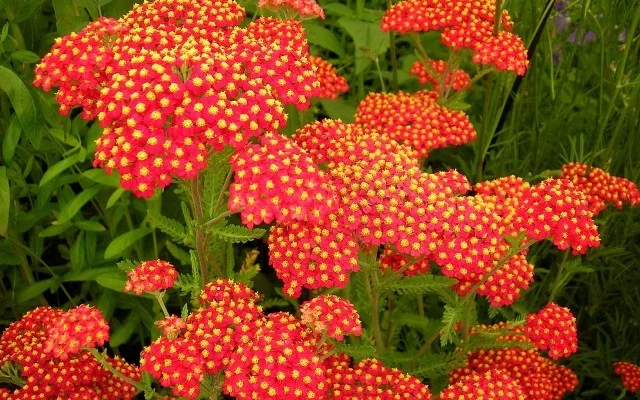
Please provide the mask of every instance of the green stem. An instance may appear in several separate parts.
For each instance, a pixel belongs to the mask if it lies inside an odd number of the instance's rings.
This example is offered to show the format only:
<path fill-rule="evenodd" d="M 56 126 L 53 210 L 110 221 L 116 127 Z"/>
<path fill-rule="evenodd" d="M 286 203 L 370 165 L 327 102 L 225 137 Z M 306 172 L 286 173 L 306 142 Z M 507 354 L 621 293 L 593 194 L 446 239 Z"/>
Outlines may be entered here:
<path fill-rule="evenodd" d="M 417 352 L 407 365 L 407 369 L 409 369 L 417 362 L 419 358 L 431 351 L 431 347 L 433 343 L 440 335 L 440 332 L 437 328 L 434 332 Z"/>
<path fill-rule="evenodd" d="M 224 199 L 224 194 L 229 186 L 233 175 L 233 170 L 230 169 L 225 178 L 225 180 L 222 187 L 214 206 L 210 210 L 209 215 L 212 215 L 218 208 L 221 204 L 223 197 Z"/>
<path fill-rule="evenodd" d="M 627 393 L 627 389 L 624 389 L 616 399 L 617 400 L 621 400 L 625 398 Z"/>
<path fill-rule="evenodd" d="M 494 21 L 494 28 L 493 32 L 494 36 L 497 36 L 500 30 L 500 26 L 502 14 L 502 0 L 496 0 L 496 9 Z"/>
<path fill-rule="evenodd" d="M 386 92 L 386 88 L 382 74 L 380 66 L 378 57 L 375 57 L 374 62 L 375 63 L 379 78 L 381 86 L 382 92 Z"/>
<path fill-rule="evenodd" d="M 563 273 L 565 264 L 569 254 L 569 250 L 565 250 L 561 261 L 558 267 L 557 273 L 554 280 L 550 293 L 549 302 L 552 302 L 563 285 L 562 283 L 563 279 Z"/>
<path fill-rule="evenodd" d="M 163 300 L 163 298 L 164 292 L 162 292 L 156 291 L 152 293 L 158 302 L 162 310 L 165 317 L 169 317 L 170 315 Z"/>
<path fill-rule="evenodd" d="M 203 226 L 201 225 L 204 218 L 202 206 L 202 200 L 200 188 L 200 181 L 199 176 L 192 180 L 190 186 L 189 186 L 193 209 L 194 217 L 196 223 L 195 230 L 196 242 L 195 249 L 200 267 L 201 283 L 202 285 L 206 285 L 209 281 L 209 266 L 207 262 L 206 247 L 206 234 Z M 219 276 L 223 276 L 220 272 Z"/>
<path fill-rule="evenodd" d="M 207 227 L 212 225 L 234 214 L 235 212 L 228 210 L 223 213 L 202 224 L 201 226 L 203 227 Z"/>
<path fill-rule="evenodd" d="M 372 283 L 372 275 L 378 273 L 372 269 L 368 269 L 364 271 L 364 276 L 366 289 L 370 304 L 372 317 L 372 325 L 374 332 L 374 337 L 378 354 L 381 354 L 384 349 L 384 343 L 381 331 L 379 315 L 379 298 L 377 293 L 375 293 Z"/>
<path fill-rule="evenodd" d="M 135 387 L 138 391 L 142 392 L 146 392 L 146 389 L 137 381 L 135 381 L 124 375 L 119 371 L 114 368 L 104 357 L 103 353 L 100 353 L 97 349 L 91 348 L 87 348 L 86 350 L 93 355 L 96 360 L 107 370 L 113 374 L 121 380 Z M 154 390 L 151 393 L 153 397 L 162 398 L 162 396 L 158 395 Z"/>

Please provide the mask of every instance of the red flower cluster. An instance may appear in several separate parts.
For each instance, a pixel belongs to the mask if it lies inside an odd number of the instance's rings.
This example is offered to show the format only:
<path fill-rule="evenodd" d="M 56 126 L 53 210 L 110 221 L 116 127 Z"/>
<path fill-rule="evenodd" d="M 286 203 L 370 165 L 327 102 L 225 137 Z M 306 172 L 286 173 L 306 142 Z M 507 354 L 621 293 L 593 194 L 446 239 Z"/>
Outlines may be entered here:
<path fill-rule="evenodd" d="M 323 19 L 325 18 L 324 10 L 319 6 L 315 0 L 260 0 L 258 4 L 259 7 L 282 8 L 291 9 L 298 13 L 303 17 L 319 17 Z"/>
<path fill-rule="evenodd" d="M 334 295 L 321 295 L 302 304 L 300 309 L 302 322 L 319 334 L 324 334 L 336 340 L 340 341 L 344 341 L 344 334 L 360 336 L 362 332 L 362 325 L 357 312 L 353 304 L 346 300 Z"/>
<path fill-rule="evenodd" d="M 640 205 L 640 192 L 636 184 L 629 180 L 624 178 L 613 176 L 599 168 L 591 167 L 581 163 L 570 163 L 562 167 L 562 178 L 567 179 L 573 182 L 577 189 L 585 193 L 589 204 L 589 208 L 596 216 L 605 209 L 607 204 L 612 204 L 618 209 L 622 209 L 625 202 L 633 206 Z"/>
<path fill-rule="evenodd" d="M 496 0 L 483 1 L 449 0 L 404 0 L 395 4 L 388 9 L 382 20 L 382 31 L 392 30 L 400 33 L 434 31 L 441 31 L 441 39 L 442 43 L 456 50 L 463 48 L 471 49 L 474 53 L 473 62 L 484 64 L 493 64 L 497 69 L 513 71 L 519 75 L 524 75 L 528 66 L 527 51 L 521 39 L 516 35 L 510 32 L 513 26 L 512 22 L 506 10 L 500 16 L 496 16 Z M 500 29 L 495 33 L 496 18 L 500 19 Z"/>
<path fill-rule="evenodd" d="M 54 358 L 64 360 L 86 348 L 92 348 L 103 345 L 105 341 L 109 340 L 109 326 L 98 309 L 83 304 L 68 311 L 62 314 L 56 319 L 56 323 L 48 328 L 48 337 L 44 349 L 44 353 L 51 353 Z"/>
<path fill-rule="evenodd" d="M 173 265 L 166 261 L 160 260 L 153 260 L 151 261 L 145 261 L 138 265 L 132 270 L 127 273 L 128 277 L 123 290 L 126 292 L 134 292 L 138 295 L 155 292 L 172 288 L 178 276 L 178 272 Z"/>
<path fill-rule="evenodd" d="M 263 316 L 261 310 L 254 302 L 259 295 L 242 285 L 228 281 L 218 280 L 207 285 L 201 294 L 200 301 L 203 306 L 189 315 L 179 333 L 172 331 L 171 335 L 163 336 L 144 349 L 141 355 L 141 369 L 160 381 L 161 385 L 172 388 L 173 394 L 191 399 L 197 398 L 200 392 L 200 385 L 206 374 L 216 374 L 224 370 L 225 366 L 229 364 L 230 358 L 240 345 L 247 342 L 257 329 Z"/>
<path fill-rule="evenodd" d="M 448 68 L 448 64 L 442 60 L 419 61 L 413 63 L 411 68 L 408 73 L 417 77 L 420 84 L 424 84 L 431 83 L 433 92 L 439 92 L 440 88 L 440 84 L 446 72 L 445 87 L 447 89 L 451 89 L 458 91 L 469 88 L 470 80 L 468 73 L 461 69 L 457 68 L 450 70 Z M 425 66 L 425 62 L 429 63 L 430 68 L 428 70 Z M 431 73 L 436 72 L 435 76 Z"/>
<path fill-rule="evenodd" d="M 187 327 L 185 322 L 182 318 L 172 315 L 161 320 L 157 321 L 155 325 L 161 330 L 163 335 L 169 338 L 175 338 Z"/>
<path fill-rule="evenodd" d="M 586 196 L 569 181 L 565 179 L 548 179 L 530 188 L 519 201 L 514 225 L 515 229 L 525 232 L 527 236 L 536 240 L 551 239 L 556 247 L 562 250 L 572 248 L 574 254 L 584 254 L 588 248 L 599 246 L 600 242 L 597 227 L 593 220 L 593 214 L 589 210 Z"/>
<path fill-rule="evenodd" d="M 476 374 L 483 375 L 489 371 L 499 370 L 503 379 L 508 376 L 519 386 L 525 399 L 556 400 L 561 400 L 565 394 L 574 390 L 578 383 L 576 375 L 569 368 L 559 365 L 544 357 L 534 348 L 528 349 L 517 347 L 507 347 L 494 349 L 483 349 L 468 353 L 466 366 L 454 370 L 450 375 L 451 384 L 455 387 L 459 381 L 468 382 L 470 375 Z M 514 328 L 511 332 L 499 337 L 497 341 L 511 341 L 529 343 L 521 328 Z M 501 331 L 505 329 L 505 324 L 499 324 L 494 326 L 473 328 L 472 333 Z"/>
<path fill-rule="evenodd" d="M 260 137 L 261 144 L 249 145 L 237 151 L 231 158 L 230 163 L 235 174 L 234 183 L 230 186 L 229 210 L 241 213 L 243 223 L 251 229 L 255 224 L 271 223 L 274 219 L 280 222 L 303 221 L 318 222 L 325 219 L 332 206 L 334 194 L 328 184 L 328 177 L 319 169 L 311 158 L 292 140 L 276 133 L 266 133 Z"/>
<path fill-rule="evenodd" d="M 480 373 L 474 372 L 459 379 L 456 383 L 449 386 L 442 391 L 438 397 L 442 400 L 524 400 L 526 399 L 517 381 L 506 372 L 498 369 L 489 369 Z"/>
<path fill-rule="evenodd" d="M 301 109 L 309 106 L 309 99 L 317 95 L 319 87 L 310 61 L 304 31 L 299 22 L 261 18 L 243 28 L 237 27 L 245 15 L 244 10 L 231 0 L 193 2 L 188 0 L 159 0 L 136 5 L 133 10 L 119 20 L 101 19 L 89 25 L 79 33 L 59 39 L 37 67 L 34 84 L 48 90 L 55 86 L 60 88 L 58 96 L 63 114 L 73 107 L 83 106 L 85 118 L 98 117 L 105 130 L 98 140 L 94 164 L 120 173 L 122 187 L 147 198 L 158 188 L 166 187 L 174 176 L 184 179 L 192 178 L 205 167 L 209 147 L 220 150 L 225 144 L 240 148 L 251 138 L 265 131 L 274 131 L 286 123 L 284 104 L 292 104 Z"/>
<path fill-rule="evenodd" d="M 387 368 L 377 360 L 371 359 L 364 360 L 351 367 L 349 358 L 344 355 L 327 359 L 328 364 L 327 375 L 331 386 L 330 391 L 330 398 L 336 400 L 359 400 L 364 399 L 387 400 L 431 400 L 432 396 L 427 386 L 414 377 L 405 374 L 395 368 Z"/>
<path fill-rule="evenodd" d="M 322 98 L 336 100 L 339 95 L 347 92 L 349 88 L 346 78 L 338 74 L 335 68 L 327 61 L 317 56 L 310 56 L 310 60 L 315 69 L 316 76 L 320 84 L 320 88 L 317 97 Z"/>
<path fill-rule="evenodd" d="M 623 387 L 633 393 L 640 391 L 640 366 L 627 362 L 614 362 L 613 365 L 615 374 L 621 376 L 622 384 Z"/>
<path fill-rule="evenodd" d="M 102 318 L 98 316 L 96 310 L 87 306 L 81 306 L 75 309 L 65 312 L 48 307 L 39 307 L 29 312 L 21 319 L 13 323 L 5 330 L 0 338 L 0 367 L 10 362 L 21 367 L 20 378 L 24 380 L 24 385 L 16 389 L 0 388 L 0 398 L 13 399 L 40 399 L 44 400 L 77 399 L 100 399 L 111 400 L 132 399 L 137 391 L 134 387 L 116 377 L 102 366 L 95 358 L 80 346 L 93 347 L 108 338 Z M 106 357 L 107 362 L 116 370 L 132 380 L 141 380 L 141 374 L 137 367 L 128 364 L 121 359 Z"/>
<path fill-rule="evenodd" d="M 467 115 L 462 111 L 449 109 L 436 102 L 437 92 L 421 91 L 411 94 L 400 91 L 396 93 L 371 93 L 358 105 L 355 122 L 360 125 L 368 132 L 378 132 L 389 136 L 398 142 L 414 147 L 421 157 L 426 157 L 431 150 L 448 146 L 457 146 L 467 143 L 476 139 L 477 135 Z"/>
<path fill-rule="evenodd" d="M 539 349 L 548 350 L 549 357 L 556 359 L 569 356 L 577 351 L 578 344 L 576 320 L 569 309 L 550 302 L 536 314 L 529 314 L 526 320 L 526 324 L 524 328 L 524 333 Z"/>

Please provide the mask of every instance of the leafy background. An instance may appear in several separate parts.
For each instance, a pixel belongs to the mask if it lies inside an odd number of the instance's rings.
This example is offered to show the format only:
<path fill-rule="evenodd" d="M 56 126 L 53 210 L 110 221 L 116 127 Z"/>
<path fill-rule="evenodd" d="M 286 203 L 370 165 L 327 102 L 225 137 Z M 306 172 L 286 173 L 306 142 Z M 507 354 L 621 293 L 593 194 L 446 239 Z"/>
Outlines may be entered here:
<path fill-rule="evenodd" d="M 121 260 L 169 259 L 183 271 L 190 271 L 189 228 L 176 221 L 189 221 L 188 209 L 181 206 L 185 190 L 177 185 L 146 202 L 119 188 L 118 179 L 92 167 L 92 158 L 100 128 L 96 123 L 82 120 L 76 113 L 62 118 L 52 95 L 32 88 L 33 68 L 58 37 L 75 31 L 101 16 L 119 17 L 132 7 L 132 0 L 0 0 L 0 142 L 0 331 L 31 308 L 47 304 L 64 308 L 88 302 L 99 306 L 112 325 L 111 350 L 135 361 L 139 349 L 156 333 L 153 322 L 159 310 L 153 301 L 121 293 L 125 277 L 116 264 Z M 640 82 L 638 26 L 640 6 L 636 0 L 579 0 L 568 3 L 569 26 L 563 32 L 556 23 L 559 14 L 554 1 L 506 0 L 505 4 L 531 51 L 531 67 L 523 80 L 504 74 L 486 77 L 470 91 L 465 101 L 480 137 L 474 144 L 432 152 L 425 169 L 457 168 L 474 181 L 512 174 L 535 180 L 569 161 L 587 162 L 636 182 L 640 181 Z M 574 311 L 579 323 L 580 351 L 567 361 L 582 379 L 573 398 L 617 398 L 619 380 L 611 374 L 611 363 L 617 359 L 640 363 L 640 265 L 640 208 L 602 212 L 597 221 L 601 229 L 602 247 L 573 263 L 545 245 L 538 245 L 529 253 L 536 266 L 536 285 L 510 310 L 503 310 L 495 317 L 514 317 L 513 310 L 530 310 L 542 305 L 551 297 Z M 344 2 L 320 1 L 328 17 L 324 20 L 305 21 L 312 52 L 329 60 L 349 81 L 351 90 L 339 100 L 315 102 L 311 111 L 292 115 L 288 132 L 313 119 L 326 116 L 351 121 L 357 104 L 369 91 L 419 89 L 418 82 L 406 73 L 416 57 L 409 38 L 380 32 L 379 22 L 388 2 L 352 0 Z M 265 308 L 293 309 L 298 305 L 282 297 L 269 266 L 261 230 L 253 234 L 224 227 L 219 232 L 225 243 L 215 250 L 220 265 L 230 271 L 239 265 L 251 278 L 261 267 L 254 284 L 266 296 Z M 410 351 L 434 331 L 433 321 L 444 316 L 431 314 L 439 299 L 424 295 L 426 315 L 419 319 L 401 313 L 405 304 L 397 304 L 390 339 Z M 446 54 L 435 34 L 423 34 L 421 40 L 433 58 L 442 58 Z M 208 174 L 212 187 L 226 179 L 225 163 L 214 161 Z M 434 376 L 439 364 L 431 360 L 432 367 L 415 367 L 412 372 L 424 377 Z M 256 12 L 256 2 L 243 2 L 250 16 Z M 179 313 L 186 298 L 179 298 L 170 308 Z M 475 68 L 469 60 L 462 66 L 470 72 Z M 587 32 L 594 32 L 595 40 L 586 40 Z M 448 308 L 445 319 L 456 311 Z"/>

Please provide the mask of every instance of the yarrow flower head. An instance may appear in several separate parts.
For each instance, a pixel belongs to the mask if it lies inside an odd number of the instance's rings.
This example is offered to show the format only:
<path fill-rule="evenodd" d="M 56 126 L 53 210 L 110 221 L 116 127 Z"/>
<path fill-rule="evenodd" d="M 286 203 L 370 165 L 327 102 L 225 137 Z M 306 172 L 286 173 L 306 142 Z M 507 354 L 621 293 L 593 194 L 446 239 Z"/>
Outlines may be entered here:
<path fill-rule="evenodd" d="M 536 314 L 529 314 L 527 317 L 524 333 L 539 349 L 548 350 L 549 356 L 554 359 L 562 357 L 567 357 L 576 352 L 578 345 L 576 320 L 569 309 L 550 302 Z"/>
<path fill-rule="evenodd" d="M 424 1 L 420 0 L 403 0 L 390 7 L 385 14 L 382 20 L 382 30 L 402 33 L 415 32 L 440 31 L 442 43 L 456 50 L 463 48 L 471 49 L 474 53 L 473 59 L 475 63 L 486 64 L 492 64 L 496 69 L 512 71 L 523 76 L 528 66 L 527 51 L 521 39 L 511 32 L 513 24 L 506 9 L 500 15 L 496 15 L 496 0 L 483 1 L 443 0 Z M 495 31 L 497 25 L 499 29 Z"/>
<path fill-rule="evenodd" d="M 346 93 L 349 89 L 348 83 L 345 77 L 339 75 L 335 68 L 327 61 L 317 56 L 310 56 L 310 61 L 315 68 L 316 77 L 320 84 L 320 88 L 317 97 L 319 98 L 336 100 L 340 94 Z"/>
<path fill-rule="evenodd" d="M 612 204 L 618 209 L 622 209 L 625 203 L 634 206 L 640 205 L 640 192 L 636 184 L 629 180 L 624 178 L 613 176 L 601 169 L 580 163 L 571 163 L 564 165 L 561 169 L 562 173 L 561 177 L 569 180 L 573 182 L 577 189 L 585 193 L 589 206 L 590 211 L 597 215 L 604 210 L 607 204 Z"/>
<path fill-rule="evenodd" d="M 478 399 L 489 400 L 525 400 L 526 398 L 516 380 L 510 376 L 507 372 L 496 369 L 490 369 L 480 373 L 474 372 L 465 376 L 453 384 L 444 389 L 438 397 L 443 400 L 474 400 Z"/>
<path fill-rule="evenodd" d="M 470 79 L 468 73 L 463 70 L 458 68 L 451 70 L 449 70 L 447 63 L 442 60 L 436 60 L 426 61 L 429 66 L 429 70 L 425 66 L 425 62 L 419 60 L 413 63 L 411 68 L 408 73 L 417 77 L 420 84 L 426 84 L 430 83 L 433 91 L 438 93 L 440 90 L 440 83 L 445 73 L 447 73 L 445 81 L 445 87 L 458 91 L 466 89 L 469 89 Z"/>
<path fill-rule="evenodd" d="M 457 146 L 467 143 L 476 139 L 477 135 L 467 115 L 463 111 L 449 109 L 436 102 L 437 92 L 421 91 L 411 94 L 400 91 L 396 93 L 371 93 L 358 105 L 355 122 L 360 125 L 368 132 L 378 132 L 415 149 L 423 158 L 432 150 L 448 146 Z"/>
<path fill-rule="evenodd" d="M 385 246 L 378 260 L 382 269 L 390 269 L 396 272 L 401 272 L 403 276 L 413 276 L 427 273 L 430 268 L 430 261 L 427 257 L 422 257 L 416 260 L 411 260 L 410 257 L 396 251 L 389 246 Z"/>
<path fill-rule="evenodd" d="M 332 208 L 334 193 L 328 184 L 328 177 L 294 141 L 277 133 L 267 133 L 260 138 L 261 145 L 248 145 L 233 155 L 230 161 L 235 174 L 234 181 L 230 188 L 229 201 L 229 209 L 241 213 L 243 223 L 250 228 L 256 224 L 269 223 L 275 220 L 280 222 L 299 221 L 317 222 L 325 218 Z"/>
<path fill-rule="evenodd" d="M 50 353 L 55 357 L 63 360 L 74 354 L 78 353 L 84 348 L 91 348 L 102 346 L 109 338 L 109 327 L 99 310 L 93 307 L 85 305 L 81 305 L 62 314 L 48 330 L 48 336 L 44 350 L 45 353 Z"/>
<path fill-rule="evenodd" d="M 178 272 L 173 265 L 166 261 L 160 260 L 154 260 L 152 261 L 145 261 L 138 265 L 132 270 L 127 273 L 128 277 L 123 290 L 126 292 L 134 292 L 138 295 L 160 291 L 172 288 L 178 276 Z"/>
<path fill-rule="evenodd" d="M 622 385 L 623 387 L 633 393 L 640 392 L 640 366 L 627 362 L 620 361 L 622 362 L 614 362 L 613 365 L 615 374 L 621 376 Z"/>
<path fill-rule="evenodd" d="M 319 6 L 315 0 L 260 0 L 258 4 L 259 7 L 277 8 L 284 8 L 293 10 L 303 17 L 319 17 L 323 20 L 325 17 L 324 10 Z"/>
<path fill-rule="evenodd" d="M 185 321 L 181 318 L 174 315 L 170 316 L 156 322 L 155 325 L 161 330 L 163 335 L 170 338 L 175 338 L 185 329 L 186 325 Z"/>
<path fill-rule="evenodd" d="M 339 356 L 328 359 L 327 377 L 331 386 L 331 399 L 340 400 L 370 399 L 391 400 L 401 399 L 424 400 L 431 400 L 432 396 L 427 385 L 423 384 L 418 378 L 408 375 L 397 369 L 384 366 L 380 361 L 373 359 L 363 360 L 351 367 L 349 357 Z"/>
<path fill-rule="evenodd" d="M 108 339 L 108 327 L 97 310 L 88 306 L 81 306 L 66 312 L 48 307 L 39 307 L 29 312 L 21 319 L 11 324 L 0 336 L 0 366 L 11 364 L 20 366 L 20 378 L 25 384 L 15 389 L 1 389 L 0 398 L 58 400 L 62 394 L 75 394 L 80 399 L 130 400 L 136 395 L 136 388 L 128 383 L 123 381 L 101 365 L 84 347 L 93 347 L 101 345 Z M 129 379 L 139 381 L 142 377 L 138 368 L 125 362 L 119 358 L 112 358 L 104 355 L 106 361 L 117 371 Z"/>
<path fill-rule="evenodd" d="M 34 84 L 48 91 L 57 86 L 62 113 L 67 113 L 71 107 L 84 107 L 83 116 L 89 120 L 97 116 L 104 131 L 97 143 L 94 165 L 102 167 L 109 173 L 115 170 L 120 174 L 122 187 L 142 197 L 150 197 L 156 189 L 168 186 L 173 178 L 190 179 L 205 167 L 209 149 L 219 150 L 228 145 L 238 148 L 263 132 L 276 130 L 286 124 L 285 105 L 291 104 L 300 109 L 308 108 L 310 98 L 318 95 L 319 85 L 310 60 L 304 31 L 299 22 L 260 17 L 243 28 L 238 27 L 246 13 L 232 0 L 190 2 L 186 0 L 158 0 L 135 5 L 130 12 L 118 20 L 101 19 L 89 25 L 79 33 L 60 39 L 37 67 Z"/>
<path fill-rule="evenodd" d="M 362 325 L 357 312 L 353 304 L 346 300 L 334 295 L 322 295 L 302 304 L 301 309 L 301 321 L 319 334 L 323 333 L 332 338 L 339 341 L 343 341 L 345 334 L 349 335 L 360 336 L 362 332 Z"/>
<path fill-rule="evenodd" d="M 468 353 L 466 365 L 453 371 L 449 376 L 451 385 L 455 387 L 459 381 L 467 380 L 469 375 L 476 374 L 482 375 L 488 371 L 500 370 L 505 375 L 513 379 L 520 388 L 525 399 L 560 400 L 568 393 L 574 390 L 578 383 L 577 376 L 569 368 L 556 364 L 543 356 L 534 348 L 507 347 L 494 349 L 482 349 Z M 530 343 L 522 333 L 522 326 L 498 337 L 498 341 L 512 341 Z M 483 326 L 474 328 L 472 334 L 484 332 L 496 332 L 505 330 L 505 323 L 487 327 Z"/>
<path fill-rule="evenodd" d="M 538 240 L 551 239 L 556 247 L 562 250 L 571 248 L 574 254 L 584 254 L 589 248 L 599 246 L 600 240 L 597 227 L 593 220 L 593 214 L 588 208 L 588 204 L 585 194 L 577 189 L 571 182 L 565 179 L 548 179 L 530 188 L 519 201 L 514 224 L 515 229 L 525 232 L 528 237 Z"/>

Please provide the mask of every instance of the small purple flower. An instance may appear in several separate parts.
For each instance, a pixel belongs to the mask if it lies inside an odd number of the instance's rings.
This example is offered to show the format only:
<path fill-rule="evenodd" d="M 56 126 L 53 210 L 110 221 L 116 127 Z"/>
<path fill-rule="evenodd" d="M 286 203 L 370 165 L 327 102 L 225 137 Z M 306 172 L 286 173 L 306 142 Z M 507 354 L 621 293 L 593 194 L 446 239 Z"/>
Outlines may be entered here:
<path fill-rule="evenodd" d="M 573 43 L 578 45 L 579 46 L 583 46 L 588 42 L 595 40 L 597 37 L 595 33 L 590 31 L 586 32 L 579 40 L 577 37 L 577 30 L 576 30 L 569 36 L 568 41 L 569 43 Z"/>
<path fill-rule="evenodd" d="M 568 14 L 569 13 L 563 12 L 557 14 L 554 20 L 554 24 L 556 25 L 557 31 L 559 33 L 561 33 L 567 30 L 571 22 L 571 19 Z"/>

